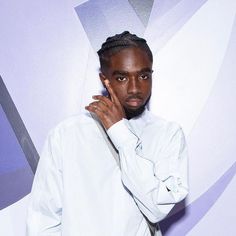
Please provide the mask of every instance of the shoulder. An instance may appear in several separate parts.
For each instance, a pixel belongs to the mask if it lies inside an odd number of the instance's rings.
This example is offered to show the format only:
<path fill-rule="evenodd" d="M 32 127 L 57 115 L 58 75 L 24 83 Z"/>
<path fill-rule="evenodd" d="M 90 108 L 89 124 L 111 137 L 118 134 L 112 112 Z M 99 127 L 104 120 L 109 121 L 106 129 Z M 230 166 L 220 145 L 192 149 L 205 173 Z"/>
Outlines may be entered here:
<path fill-rule="evenodd" d="M 149 137 L 150 142 L 156 143 L 157 141 L 160 145 L 164 146 L 167 146 L 171 144 L 179 144 L 184 145 L 186 142 L 184 133 L 182 128 L 180 124 L 174 121 L 169 121 L 161 117 L 157 116 L 150 112 L 148 114 L 149 118 L 148 119 L 149 121 L 145 128 L 145 133 L 144 131 L 145 138 Z"/>
<path fill-rule="evenodd" d="M 85 129 L 89 129 L 94 123 L 92 118 L 90 114 L 88 113 L 84 113 L 82 114 L 78 114 L 67 118 L 59 123 L 53 128 L 49 131 L 48 136 L 61 137 L 59 136 L 63 137 L 69 135 L 71 135 L 76 132 L 77 134 L 79 130 Z"/>
<path fill-rule="evenodd" d="M 149 141 L 149 145 L 153 145 L 155 150 L 164 152 L 167 150 L 168 152 L 173 149 L 183 150 L 185 148 L 186 144 L 185 136 L 182 128 L 180 124 L 174 121 L 169 121 L 153 114 L 149 113 L 150 117 L 148 125 L 146 126 L 145 133 L 146 139 L 147 137 Z"/>
<path fill-rule="evenodd" d="M 159 161 L 168 153 L 172 150 L 176 148 L 184 146 L 185 141 L 181 126 L 176 122 L 167 120 L 161 117 L 155 115 L 149 111 L 146 117 L 146 124 L 141 136 L 143 152 L 145 152 L 150 160 L 153 160 L 154 162 Z M 153 155 L 155 153 L 158 155 Z"/>
<path fill-rule="evenodd" d="M 148 120 L 146 128 L 149 130 L 153 130 L 154 132 L 158 132 L 164 134 L 162 135 L 167 135 L 167 136 L 175 134 L 177 132 L 182 132 L 182 127 L 177 122 L 173 121 L 169 121 L 161 117 L 156 115 L 149 111 L 148 111 L 147 115 L 148 119 L 147 117 Z"/>

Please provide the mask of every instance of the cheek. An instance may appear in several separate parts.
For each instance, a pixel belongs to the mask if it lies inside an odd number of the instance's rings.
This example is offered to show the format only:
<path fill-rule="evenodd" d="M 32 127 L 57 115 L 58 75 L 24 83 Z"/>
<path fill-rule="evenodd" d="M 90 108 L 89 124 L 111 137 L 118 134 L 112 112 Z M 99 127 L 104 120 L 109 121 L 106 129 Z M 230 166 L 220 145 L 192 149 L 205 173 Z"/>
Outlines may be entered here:
<path fill-rule="evenodd" d="M 144 94 L 150 95 L 151 94 L 152 84 L 150 81 L 149 83 L 143 84 L 143 90 L 142 90 Z"/>
<path fill-rule="evenodd" d="M 120 88 L 116 90 L 116 93 L 119 100 L 121 101 L 125 98 L 126 92 L 125 88 Z"/>
<path fill-rule="evenodd" d="M 126 92 L 126 88 L 125 84 L 122 85 L 121 83 L 119 86 L 115 84 L 111 84 L 112 87 L 114 91 L 120 102 L 122 102 L 125 98 L 127 93 Z"/>

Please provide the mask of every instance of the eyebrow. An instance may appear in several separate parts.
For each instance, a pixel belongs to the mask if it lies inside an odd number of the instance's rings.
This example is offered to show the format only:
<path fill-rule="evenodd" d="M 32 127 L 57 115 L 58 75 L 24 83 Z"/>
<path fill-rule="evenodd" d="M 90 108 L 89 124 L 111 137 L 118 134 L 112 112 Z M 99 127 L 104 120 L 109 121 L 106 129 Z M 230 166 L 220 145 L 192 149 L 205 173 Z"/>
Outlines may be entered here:
<path fill-rule="evenodd" d="M 127 75 L 130 73 L 127 71 L 126 71 L 117 70 L 113 71 L 112 75 Z M 144 68 L 140 70 L 134 73 L 153 73 L 153 70 L 149 68 Z"/>

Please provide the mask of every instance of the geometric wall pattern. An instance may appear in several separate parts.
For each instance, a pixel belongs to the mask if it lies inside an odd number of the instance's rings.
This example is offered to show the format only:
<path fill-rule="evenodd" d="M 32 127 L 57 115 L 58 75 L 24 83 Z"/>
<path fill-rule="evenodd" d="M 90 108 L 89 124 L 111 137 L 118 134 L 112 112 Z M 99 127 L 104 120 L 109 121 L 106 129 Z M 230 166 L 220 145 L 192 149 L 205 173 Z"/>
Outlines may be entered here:
<path fill-rule="evenodd" d="M 128 30 L 146 38 L 154 54 L 154 70 L 153 93 L 149 108 L 155 113 L 169 120 L 175 120 L 180 123 L 186 133 L 190 158 L 189 163 L 190 193 L 186 201 L 177 205 L 170 214 L 161 224 L 164 235 L 235 235 L 234 220 L 236 218 L 235 189 L 236 158 L 235 160 L 236 120 L 235 104 L 236 98 L 235 66 L 236 56 L 236 2 L 232 0 L 173 0 L 150 0 L 146 1 L 130 0 L 120 0 L 60 1 L 53 0 L 49 2 L 45 0 L 35 3 L 28 0 L 24 0 L 20 3 L 9 1 L 1 3 L 0 10 L 0 42 L 0 74 L 0 140 L 0 209 L 0 235 L 24 235 L 24 222 L 30 188 L 42 145 L 48 131 L 61 120 L 70 115 L 83 111 L 85 105 L 90 101 L 90 97 L 101 90 L 98 78 L 98 65 L 96 52 L 106 37 L 124 30 Z"/>
<path fill-rule="evenodd" d="M 1 77 L 0 78 L 0 102 L 1 100 L 0 109 L 0 144 L 1 142 L 0 151 L 0 197 L 0 210 L 8 206 L 17 201 L 23 197 L 30 192 L 33 178 L 33 173 L 36 169 L 38 158 L 38 154 L 21 119 L 13 102 L 5 86 Z"/>

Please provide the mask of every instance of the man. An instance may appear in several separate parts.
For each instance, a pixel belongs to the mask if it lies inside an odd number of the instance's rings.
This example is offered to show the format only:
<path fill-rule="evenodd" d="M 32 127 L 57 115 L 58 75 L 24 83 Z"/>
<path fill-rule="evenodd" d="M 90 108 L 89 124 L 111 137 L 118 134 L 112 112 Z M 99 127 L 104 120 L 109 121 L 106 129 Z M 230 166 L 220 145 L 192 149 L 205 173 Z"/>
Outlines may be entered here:
<path fill-rule="evenodd" d="M 92 97 L 96 100 L 85 108 L 90 112 L 86 115 L 80 115 L 69 119 L 61 123 L 50 133 L 44 148 L 37 170 L 32 190 L 32 197 L 28 213 L 27 230 L 28 235 L 101 236 L 138 236 L 161 235 L 157 222 L 163 219 L 168 214 L 175 204 L 185 198 L 188 192 L 187 179 L 187 156 L 184 136 L 182 130 L 176 123 L 168 122 L 153 115 L 146 109 L 146 105 L 151 95 L 152 79 L 152 54 L 145 40 L 126 31 L 107 39 L 98 52 L 101 67 L 100 78 L 108 92 L 108 96 L 97 95 Z"/>

